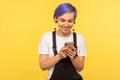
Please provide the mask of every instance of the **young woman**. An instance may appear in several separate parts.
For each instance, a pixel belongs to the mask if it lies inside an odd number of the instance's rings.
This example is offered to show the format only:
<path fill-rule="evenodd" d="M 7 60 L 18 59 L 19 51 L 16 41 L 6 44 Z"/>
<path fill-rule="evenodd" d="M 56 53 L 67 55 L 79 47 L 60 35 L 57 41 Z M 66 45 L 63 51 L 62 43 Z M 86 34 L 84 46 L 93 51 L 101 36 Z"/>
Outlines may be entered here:
<path fill-rule="evenodd" d="M 68 3 L 62 3 L 55 9 L 54 16 L 54 20 L 58 25 L 59 29 L 53 32 L 48 32 L 44 34 L 41 40 L 38 51 L 39 55 L 40 67 L 42 70 L 48 70 L 48 76 L 47 80 L 83 80 L 81 74 L 78 73 L 84 68 L 84 62 L 86 54 L 86 47 L 85 43 L 84 36 L 78 33 L 75 33 L 71 31 L 72 28 L 75 23 L 75 20 L 77 15 L 77 11 L 75 7 L 72 4 Z"/>

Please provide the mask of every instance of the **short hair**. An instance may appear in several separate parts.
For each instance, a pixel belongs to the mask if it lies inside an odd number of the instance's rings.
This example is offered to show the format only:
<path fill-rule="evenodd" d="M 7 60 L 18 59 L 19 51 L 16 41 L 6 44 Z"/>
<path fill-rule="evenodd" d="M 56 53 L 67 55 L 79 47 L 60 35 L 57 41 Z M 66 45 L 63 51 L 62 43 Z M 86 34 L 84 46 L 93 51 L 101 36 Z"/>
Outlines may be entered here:
<path fill-rule="evenodd" d="M 70 12 L 74 12 L 74 18 L 76 18 L 77 14 L 77 10 L 76 9 L 72 4 L 68 3 L 63 3 L 59 5 L 55 10 L 53 18 L 55 19 L 56 18 L 63 15 L 64 14 Z"/>

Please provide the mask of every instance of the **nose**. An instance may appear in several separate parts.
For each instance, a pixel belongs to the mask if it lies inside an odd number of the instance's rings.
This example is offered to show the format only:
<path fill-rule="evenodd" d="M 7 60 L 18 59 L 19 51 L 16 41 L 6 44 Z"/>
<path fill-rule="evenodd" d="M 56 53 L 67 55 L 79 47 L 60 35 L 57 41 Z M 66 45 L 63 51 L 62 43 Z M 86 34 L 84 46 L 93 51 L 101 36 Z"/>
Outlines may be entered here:
<path fill-rule="evenodd" d="M 66 27 L 69 25 L 68 22 L 65 22 L 64 25 Z"/>

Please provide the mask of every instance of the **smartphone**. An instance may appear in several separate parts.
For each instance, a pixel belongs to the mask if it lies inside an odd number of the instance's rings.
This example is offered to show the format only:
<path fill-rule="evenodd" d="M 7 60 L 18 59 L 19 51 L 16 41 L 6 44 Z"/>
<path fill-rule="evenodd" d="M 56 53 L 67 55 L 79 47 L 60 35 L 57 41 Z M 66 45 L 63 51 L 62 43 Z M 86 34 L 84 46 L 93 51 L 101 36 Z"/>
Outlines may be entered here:
<path fill-rule="evenodd" d="M 72 42 L 67 42 L 63 45 L 66 46 L 74 46 L 74 43 Z"/>

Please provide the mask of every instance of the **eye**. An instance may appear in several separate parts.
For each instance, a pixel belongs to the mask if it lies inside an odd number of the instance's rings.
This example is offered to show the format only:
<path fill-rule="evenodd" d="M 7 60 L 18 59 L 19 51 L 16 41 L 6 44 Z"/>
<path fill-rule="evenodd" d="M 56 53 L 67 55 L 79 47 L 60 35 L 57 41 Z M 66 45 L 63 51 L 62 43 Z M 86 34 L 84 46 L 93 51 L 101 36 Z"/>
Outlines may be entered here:
<path fill-rule="evenodd" d="M 73 20 L 68 20 L 69 23 L 73 23 L 75 21 Z"/>
<path fill-rule="evenodd" d="M 65 20 L 64 19 L 60 19 L 61 22 L 65 22 Z"/>

